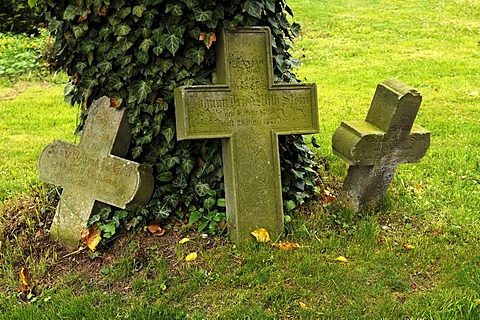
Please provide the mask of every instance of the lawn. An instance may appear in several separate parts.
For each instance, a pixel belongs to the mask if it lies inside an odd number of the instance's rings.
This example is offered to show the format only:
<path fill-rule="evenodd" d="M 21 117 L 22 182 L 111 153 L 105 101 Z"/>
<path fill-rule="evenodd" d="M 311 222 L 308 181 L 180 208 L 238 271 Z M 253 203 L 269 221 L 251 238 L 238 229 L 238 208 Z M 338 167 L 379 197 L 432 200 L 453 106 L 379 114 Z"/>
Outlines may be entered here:
<path fill-rule="evenodd" d="M 424 96 L 416 122 L 431 131 L 431 147 L 420 163 L 400 165 L 380 211 L 354 215 L 335 210 L 326 204 L 297 211 L 287 225 L 290 240 L 298 242 L 302 248 L 292 251 L 282 251 L 262 244 L 240 249 L 220 237 L 203 238 L 179 224 L 172 224 L 164 237 L 155 238 L 142 231 L 121 236 L 97 253 L 79 252 L 71 255 L 57 247 L 34 245 L 47 237 L 41 229 L 42 212 L 49 208 L 49 191 L 36 182 L 35 166 L 40 150 L 50 141 L 59 137 L 73 143 L 76 111 L 62 103 L 62 89 L 59 85 L 26 84 L 25 88 L 0 88 L 0 198 L 5 215 L 17 216 L 25 230 L 12 244 L 31 244 L 31 253 L 0 239 L 0 318 L 11 319 L 48 318 L 97 318 L 286 319 L 428 318 L 439 319 L 479 319 L 480 312 L 480 0 L 427 1 L 399 0 L 288 0 L 297 20 L 304 26 L 293 54 L 303 60 L 297 75 L 304 81 L 318 83 L 321 131 L 316 137 L 321 147 L 315 150 L 318 157 L 328 160 L 329 170 L 322 172 L 326 185 L 332 186 L 346 175 L 347 165 L 332 154 L 330 138 L 342 120 L 364 119 L 377 84 L 387 78 L 396 78 L 418 90 Z M 23 284 L 18 274 L 23 266 L 28 272 L 25 280 L 30 285 L 39 282 L 30 295 L 17 291 Z M 184 261 L 190 252 L 198 252 L 197 260 Z M 23 214 L 29 206 L 37 214 L 30 218 Z M 1 95 L 10 90 L 17 90 L 8 99 Z M 178 243 L 185 236 L 191 241 Z M 337 261 L 341 255 L 349 262 Z"/>

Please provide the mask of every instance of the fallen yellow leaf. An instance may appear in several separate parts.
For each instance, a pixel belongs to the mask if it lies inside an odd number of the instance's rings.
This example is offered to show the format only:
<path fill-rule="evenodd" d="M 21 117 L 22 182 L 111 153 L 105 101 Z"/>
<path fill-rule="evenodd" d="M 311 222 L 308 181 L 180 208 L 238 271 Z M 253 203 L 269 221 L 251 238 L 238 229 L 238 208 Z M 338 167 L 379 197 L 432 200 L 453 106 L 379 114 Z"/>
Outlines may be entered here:
<path fill-rule="evenodd" d="M 304 303 L 300 301 L 299 300 L 299 304 L 302 309 L 307 309 L 307 305 Z"/>
<path fill-rule="evenodd" d="M 257 239 L 258 242 L 262 242 L 263 243 L 271 241 L 270 236 L 268 232 L 265 228 L 260 228 L 250 233 Z"/>
<path fill-rule="evenodd" d="M 407 243 L 405 243 L 404 242 L 403 247 L 409 250 L 414 249 L 412 248 L 416 248 L 414 246 Z"/>
<path fill-rule="evenodd" d="M 340 256 L 338 257 L 334 260 L 347 263 L 348 261 L 348 259 L 343 256 Z"/>
<path fill-rule="evenodd" d="M 187 261 L 192 261 L 196 259 L 197 259 L 197 252 L 193 252 L 189 254 L 188 254 L 185 259 Z"/>
<path fill-rule="evenodd" d="M 97 224 L 95 224 L 89 228 L 82 231 L 81 235 L 81 239 L 82 243 L 88 246 L 88 247 L 92 252 L 96 250 L 97 245 L 100 243 L 101 239 L 101 234 Z"/>
<path fill-rule="evenodd" d="M 25 273 L 25 269 L 23 266 L 20 271 L 20 278 L 23 284 L 23 285 L 28 286 L 28 282 L 27 282 Z"/>
<path fill-rule="evenodd" d="M 187 242 L 192 241 L 188 238 L 184 238 L 180 240 L 179 243 L 179 244 L 183 244 Z"/>
<path fill-rule="evenodd" d="M 272 245 L 284 251 L 289 251 L 300 248 L 300 246 L 298 243 L 294 242 L 284 241 L 286 242 L 279 242 Z"/>

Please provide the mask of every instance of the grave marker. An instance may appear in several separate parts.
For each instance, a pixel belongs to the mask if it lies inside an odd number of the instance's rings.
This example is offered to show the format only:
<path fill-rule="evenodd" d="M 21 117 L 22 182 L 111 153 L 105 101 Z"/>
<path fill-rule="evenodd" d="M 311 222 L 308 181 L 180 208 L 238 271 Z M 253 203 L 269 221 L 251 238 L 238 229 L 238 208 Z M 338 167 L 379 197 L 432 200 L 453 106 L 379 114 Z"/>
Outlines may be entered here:
<path fill-rule="evenodd" d="M 356 211 L 363 207 L 374 208 L 378 206 L 383 198 L 393 178 L 398 164 L 405 163 L 417 162 L 424 156 L 430 145 L 430 132 L 419 126 L 414 124 L 422 99 L 421 95 L 412 88 L 394 79 L 390 79 L 380 83 L 377 87 L 372 103 L 365 121 L 353 121 L 343 122 L 335 132 L 332 139 L 333 152 L 338 156 L 350 164 L 348 172 L 338 201 Z"/>
<path fill-rule="evenodd" d="M 57 140 L 44 148 L 39 160 L 39 179 L 46 182 L 63 187 L 63 192 L 51 228 L 51 237 L 70 249 L 77 247 L 80 239 L 82 230 L 86 228 L 88 220 L 91 215 L 107 204 L 126 209 L 133 209 L 148 201 L 153 191 L 153 178 L 149 167 L 124 159 L 128 151 L 131 135 L 130 127 L 126 115 L 126 109 L 118 110 L 110 107 L 109 98 L 103 97 L 94 102 L 89 112 L 81 138 L 80 143 L 76 145 Z"/>
<path fill-rule="evenodd" d="M 270 29 L 263 27 L 254 27 L 222 32 L 217 47 L 217 78 L 220 85 L 182 87 L 175 91 L 177 134 L 178 139 L 203 139 L 218 138 L 222 139 L 227 215 L 231 239 L 237 243 L 253 238 L 249 233 L 263 226 L 271 233 L 273 240 L 284 232 L 278 141 L 278 135 L 314 133 L 318 131 L 318 110 L 315 84 L 274 84 L 271 46 Z"/>

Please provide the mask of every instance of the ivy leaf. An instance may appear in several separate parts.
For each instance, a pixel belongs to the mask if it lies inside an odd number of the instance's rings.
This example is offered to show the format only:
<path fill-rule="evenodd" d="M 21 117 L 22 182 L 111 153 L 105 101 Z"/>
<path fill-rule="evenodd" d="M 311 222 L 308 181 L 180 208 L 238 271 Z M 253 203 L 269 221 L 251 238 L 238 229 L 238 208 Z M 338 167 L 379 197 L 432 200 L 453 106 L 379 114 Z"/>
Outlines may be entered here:
<path fill-rule="evenodd" d="M 131 151 L 133 159 L 138 158 L 143 151 L 142 147 L 140 146 L 136 146 L 138 147 L 134 147 Z"/>
<path fill-rule="evenodd" d="M 133 100 L 139 102 L 139 103 L 143 101 L 147 98 L 148 94 L 152 92 L 151 88 L 145 81 L 141 80 L 137 80 L 132 83 L 130 87 L 131 89 L 131 96 L 132 94 L 135 99 Z"/>
<path fill-rule="evenodd" d="M 114 30 L 114 34 L 118 36 L 123 36 L 127 35 L 131 31 L 131 27 L 127 24 L 126 23 L 122 23 L 122 24 L 117 25 Z"/>
<path fill-rule="evenodd" d="M 154 43 L 152 39 L 144 39 L 138 48 L 144 52 L 148 52 L 149 47 L 153 45 L 154 45 Z"/>
<path fill-rule="evenodd" d="M 50 20 L 48 24 L 48 30 L 52 33 L 57 30 L 61 28 L 63 24 L 63 22 L 55 19 L 51 20 Z"/>
<path fill-rule="evenodd" d="M 115 223 L 114 221 L 110 221 L 109 223 L 100 225 L 99 228 L 103 233 L 103 237 L 107 239 L 111 238 L 116 232 L 116 228 Z"/>
<path fill-rule="evenodd" d="M 189 49 L 186 53 L 186 57 L 192 60 L 199 65 L 204 61 L 205 57 L 205 49 L 202 47 L 197 47 L 199 48 L 195 48 Z"/>
<path fill-rule="evenodd" d="M 74 20 L 77 15 L 77 9 L 76 7 L 72 5 L 68 5 L 64 12 L 63 17 L 64 20 Z"/>
<path fill-rule="evenodd" d="M 275 13 L 275 0 L 266 0 L 265 2 L 265 6 L 270 12 Z"/>
<path fill-rule="evenodd" d="M 180 44 L 183 44 L 183 40 L 181 38 L 174 34 L 172 34 L 165 37 L 162 44 L 166 49 L 172 53 L 172 55 L 175 55 L 180 46 Z"/>
<path fill-rule="evenodd" d="M 195 191 L 198 195 L 198 196 L 202 197 L 208 194 L 211 189 L 210 190 L 209 184 L 200 182 L 195 185 Z"/>
<path fill-rule="evenodd" d="M 195 20 L 200 22 L 212 20 L 212 11 L 208 10 L 207 11 L 203 11 L 197 8 L 195 8 L 193 9 Z"/>
<path fill-rule="evenodd" d="M 222 207 L 226 207 L 226 202 L 225 198 L 219 198 L 217 201 L 217 206 Z"/>
<path fill-rule="evenodd" d="M 138 17 L 142 17 L 143 14 L 146 9 L 146 7 L 142 5 L 136 5 L 138 6 L 134 6 L 132 11 L 134 15 Z"/>
<path fill-rule="evenodd" d="M 295 203 L 292 200 L 288 200 L 284 202 L 284 206 L 287 212 L 292 211 L 296 207 Z"/>
<path fill-rule="evenodd" d="M 189 159 L 183 159 L 181 163 L 181 167 L 183 172 L 188 175 L 193 170 L 194 164 L 193 160 Z"/>
<path fill-rule="evenodd" d="M 209 197 L 205 199 L 203 203 L 203 207 L 208 210 L 210 210 L 214 207 L 216 203 L 216 199 L 213 197 Z"/>
<path fill-rule="evenodd" d="M 291 27 L 291 31 L 293 36 L 296 37 L 299 35 L 301 27 L 299 23 L 294 22 Z"/>
<path fill-rule="evenodd" d="M 198 5 L 198 0 L 183 0 L 183 1 L 189 9 L 192 9 L 193 7 Z"/>
<path fill-rule="evenodd" d="M 244 4 L 244 9 L 249 15 L 259 19 L 261 18 L 261 15 L 263 7 L 261 3 L 254 0 L 246 0 Z"/>
<path fill-rule="evenodd" d="M 188 184 L 187 185 L 187 180 L 185 175 L 181 174 L 180 174 L 173 180 L 172 185 L 175 187 L 182 189 L 186 188 Z"/>
<path fill-rule="evenodd" d="M 168 144 L 170 143 L 174 136 L 174 131 L 173 127 L 169 127 L 164 129 L 161 131 L 162 134 L 165 138 Z"/>
<path fill-rule="evenodd" d="M 164 50 L 166 48 L 162 47 L 156 46 L 158 47 L 154 47 L 153 49 L 153 53 L 157 56 L 160 56 Z"/>
<path fill-rule="evenodd" d="M 172 168 L 175 164 L 179 164 L 180 162 L 179 158 L 175 156 L 167 156 L 166 159 L 166 165 L 168 169 Z"/>
<path fill-rule="evenodd" d="M 104 74 L 110 72 L 108 71 L 112 70 L 112 63 L 109 61 L 105 61 L 105 60 L 101 62 L 96 66 L 98 67 L 100 72 Z"/>
<path fill-rule="evenodd" d="M 173 15 L 178 16 L 182 16 L 183 14 L 182 6 L 179 4 L 175 4 L 169 3 L 166 5 L 166 9 L 165 12 L 167 13 L 171 12 Z"/>
<path fill-rule="evenodd" d="M 173 180 L 173 176 L 172 172 L 164 172 L 157 175 L 157 179 L 160 181 L 165 182 L 169 182 Z"/>
<path fill-rule="evenodd" d="M 110 90 L 120 90 L 123 86 L 123 84 L 118 76 L 110 76 L 107 84 L 107 88 Z"/>

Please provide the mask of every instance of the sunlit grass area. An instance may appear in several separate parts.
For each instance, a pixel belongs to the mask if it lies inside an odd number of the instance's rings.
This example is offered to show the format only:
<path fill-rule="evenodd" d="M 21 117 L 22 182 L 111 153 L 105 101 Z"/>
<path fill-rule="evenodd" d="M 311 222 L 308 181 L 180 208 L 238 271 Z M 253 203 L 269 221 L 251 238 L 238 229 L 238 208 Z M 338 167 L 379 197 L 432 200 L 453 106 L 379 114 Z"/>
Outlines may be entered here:
<path fill-rule="evenodd" d="M 342 120 L 365 119 L 377 83 L 393 77 L 417 89 L 424 97 L 416 122 L 431 131 L 431 147 L 420 163 L 400 165 L 380 211 L 355 214 L 335 210 L 327 204 L 320 204 L 291 214 L 292 221 L 286 223 L 289 239 L 302 247 L 294 251 L 284 251 L 262 244 L 240 249 L 223 238 L 203 237 L 175 224 L 168 226 L 165 237 L 155 238 L 141 231 L 134 235 L 120 237 L 96 254 L 82 252 L 72 255 L 50 248 L 31 254 L 0 241 L 0 318 L 64 318 L 265 319 L 480 319 L 480 2 L 475 0 L 427 1 L 395 0 L 288 0 L 297 20 L 304 26 L 293 55 L 303 60 L 297 75 L 304 81 L 318 83 L 321 131 L 316 137 L 321 147 L 315 150 L 318 157 L 327 159 L 330 169 L 322 172 L 325 184 L 345 177 L 347 165 L 331 153 L 331 136 Z M 0 95 L 15 89 L 13 97 L 0 99 L 0 169 L 8 169 L 0 181 L 0 199 L 10 198 L 0 210 L 21 213 L 30 205 L 38 213 L 50 205 L 40 199 L 48 198 L 48 190 L 40 187 L 31 191 L 32 200 L 28 200 L 27 185 L 36 183 L 36 161 L 43 146 L 57 138 L 72 142 L 77 111 L 62 103 L 62 87 L 27 83 L 24 88 L 0 88 Z M 39 281 L 38 290 L 28 299 L 21 300 L 15 291 L 23 284 L 18 274 L 23 266 L 29 271 L 27 281 Z M 25 218 L 24 244 L 36 236 L 41 218 Z M 185 262 L 185 257 L 192 252 L 198 253 L 198 259 Z M 184 237 L 190 237 L 187 243 L 178 243 Z M 348 262 L 338 261 L 343 256 Z"/>
<path fill-rule="evenodd" d="M 49 83 L 32 83 L 20 82 L 13 86 L 0 88 L 0 202 L 26 191 L 33 184 L 37 184 L 37 163 L 41 150 L 49 143 L 56 139 L 60 139 L 70 142 L 75 142 L 74 134 L 76 118 L 78 110 L 63 102 L 63 86 Z"/>

